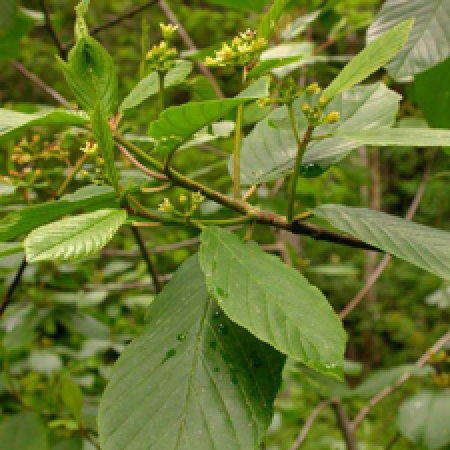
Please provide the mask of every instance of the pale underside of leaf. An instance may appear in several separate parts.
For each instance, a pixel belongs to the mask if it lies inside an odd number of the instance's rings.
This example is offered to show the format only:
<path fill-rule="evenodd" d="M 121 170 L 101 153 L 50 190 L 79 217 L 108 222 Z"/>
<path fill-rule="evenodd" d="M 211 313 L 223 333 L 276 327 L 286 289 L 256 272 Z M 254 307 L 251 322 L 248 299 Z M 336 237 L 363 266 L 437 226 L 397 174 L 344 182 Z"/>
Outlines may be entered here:
<path fill-rule="evenodd" d="M 384 32 L 403 20 L 411 17 L 415 18 L 414 26 L 405 45 L 391 61 L 387 63 L 385 67 L 393 78 L 399 81 L 410 81 L 414 75 L 424 71 L 450 56 L 450 2 L 446 0 L 387 0 L 383 5 L 375 20 L 368 29 L 367 40 L 371 42 Z"/>
<path fill-rule="evenodd" d="M 28 262 L 34 262 L 46 260 L 74 260 L 86 257 L 94 254 L 110 241 L 120 227 L 126 220 L 127 215 L 125 210 L 104 209 L 98 211 L 68 218 L 37 228 L 28 235 L 24 242 L 26 257 Z"/>
<path fill-rule="evenodd" d="M 345 349 L 346 335 L 339 319 L 319 289 L 311 285 L 299 272 L 284 264 L 278 259 L 261 251 L 257 246 L 244 244 L 232 233 L 216 227 L 208 227 L 201 234 L 200 262 L 206 277 L 206 282 L 210 293 L 231 319 L 280 351 L 320 372 L 338 377 L 342 374 L 343 354 Z"/>
<path fill-rule="evenodd" d="M 373 210 L 328 204 L 315 208 L 314 214 L 330 222 L 333 226 L 362 240 L 386 252 L 405 260 L 434 274 L 444 279 L 450 280 L 450 247 L 448 243 L 450 239 L 450 233 L 440 230 L 410 222 L 404 219 Z"/>
<path fill-rule="evenodd" d="M 100 404 L 99 417 L 100 442 L 103 450 L 166 450 L 185 449 L 248 450 L 256 447 L 270 422 L 272 414 L 272 403 L 280 383 L 284 357 L 229 320 L 217 306 L 210 300 L 198 262 L 195 255 L 182 265 L 160 295 L 151 305 L 147 315 L 148 320 L 142 335 L 125 349 L 112 371 L 111 378 Z"/>

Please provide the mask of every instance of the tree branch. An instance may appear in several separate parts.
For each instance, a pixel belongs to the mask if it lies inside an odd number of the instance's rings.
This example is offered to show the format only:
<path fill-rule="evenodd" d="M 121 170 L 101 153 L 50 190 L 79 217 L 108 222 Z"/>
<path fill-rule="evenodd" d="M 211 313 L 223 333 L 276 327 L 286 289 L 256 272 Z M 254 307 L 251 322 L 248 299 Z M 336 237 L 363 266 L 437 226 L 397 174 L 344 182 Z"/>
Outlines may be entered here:
<path fill-rule="evenodd" d="M 27 266 L 27 263 L 24 257 L 14 277 L 13 281 L 9 287 L 4 297 L 0 306 L 0 318 L 4 312 L 11 302 L 14 292 L 20 283 L 21 278 Z"/>
<path fill-rule="evenodd" d="M 144 242 L 139 230 L 135 226 L 131 226 L 131 230 L 140 249 L 141 254 L 145 261 L 149 272 L 151 275 L 155 289 L 157 293 L 161 292 L 163 285 L 158 275 L 158 272 L 156 267 L 151 260 L 150 256 Z"/>
<path fill-rule="evenodd" d="M 411 377 L 412 373 L 411 371 L 406 371 L 397 381 L 396 383 L 383 389 L 380 393 L 370 399 L 367 405 L 362 408 L 351 423 L 351 428 L 354 432 L 356 429 L 369 412 L 374 406 L 393 392 L 401 385 L 407 381 Z M 450 341 L 450 331 L 443 336 L 429 349 L 416 361 L 415 366 L 417 368 L 423 367 L 428 362 L 432 355 L 436 353 Z"/>
<path fill-rule="evenodd" d="M 46 27 L 57 48 L 58 48 L 59 54 L 62 59 L 66 59 L 67 53 L 65 48 L 59 38 L 53 25 L 48 7 L 45 0 L 39 0 L 41 5 L 42 10 L 44 14 Z"/>
<path fill-rule="evenodd" d="M 332 405 L 336 415 L 337 421 L 342 431 L 348 450 L 358 450 L 357 443 L 355 439 L 354 433 L 351 427 L 351 424 L 348 417 L 344 407 L 340 401 L 335 401 Z"/>
<path fill-rule="evenodd" d="M 180 37 L 188 48 L 193 51 L 198 50 L 195 44 L 192 40 L 189 35 L 179 21 L 174 13 L 166 2 L 165 0 L 159 0 L 158 2 L 160 7 L 168 19 L 173 25 L 177 25 L 178 27 L 177 31 Z M 200 61 L 195 61 L 195 63 L 199 69 L 203 74 L 210 82 L 215 90 L 216 94 L 219 98 L 224 98 L 224 95 L 216 79 L 209 69 Z"/>
<path fill-rule="evenodd" d="M 386 254 L 376 268 L 368 278 L 366 282 L 359 292 L 356 295 L 339 314 L 340 319 L 346 318 L 360 303 L 370 291 L 373 286 L 388 265 L 393 256 Z M 414 198 L 405 216 L 407 220 L 412 220 L 419 206 L 425 192 L 430 176 L 432 169 L 432 163 L 434 158 L 433 154 L 427 165 L 421 182 L 417 190 Z"/>
<path fill-rule="evenodd" d="M 133 8 L 103 24 L 94 27 L 89 30 L 91 37 L 124 21 L 125 20 L 131 18 L 141 12 L 156 4 L 157 4 L 158 0 L 151 0 L 141 5 Z M 66 51 L 74 45 L 75 41 L 72 40 L 64 45 L 64 50 Z"/>

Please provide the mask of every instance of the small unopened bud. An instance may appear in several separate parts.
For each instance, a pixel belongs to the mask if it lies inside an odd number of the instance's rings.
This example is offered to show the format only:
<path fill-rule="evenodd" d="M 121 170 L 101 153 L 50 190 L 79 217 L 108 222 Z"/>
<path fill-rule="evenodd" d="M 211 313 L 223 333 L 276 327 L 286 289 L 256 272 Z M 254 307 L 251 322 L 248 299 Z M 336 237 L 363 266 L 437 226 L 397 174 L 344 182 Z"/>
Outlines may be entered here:
<path fill-rule="evenodd" d="M 306 102 L 305 101 L 302 105 L 302 110 L 305 114 L 310 112 L 310 105 Z"/>
<path fill-rule="evenodd" d="M 179 201 L 180 203 L 184 203 L 188 200 L 187 199 L 186 195 L 182 194 L 179 197 Z"/>
<path fill-rule="evenodd" d="M 332 111 L 327 115 L 326 120 L 329 123 L 333 123 L 337 122 L 340 118 L 340 116 L 339 112 L 335 111 Z"/>
<path fill-rule="evenodd" d="M 84 153 L 85 153 L 89 155 L 95 155 L 97 152 L 98 148 L 98 144 L 87 141 L 84 148 L 83 146 L 81 149 Z"/>
<path fill-rule="evenodd" d="M 311 84 L 306 88 L 306 92 L 309 94 L 318 94 L 321 92 L 321 88 L 319 86 L 317 82 L 315 82 Z"/>
<path fill-rule="evenodd" d="M 319 98 L 319 102 L 318 100 L 320 106 L 322 107 L 326 106 L 326 105 L 328 102 L 327 98 L 323 95 Z"/>
<path fill-rule="evenodd" d="M 197 204 L 198 204 L 202 203 L 205 199 L 205 197 L 199 192 L 195 192 L 191 194 L 192 202 L 192 203 Z"/>
<path fill-rule="evenodd" d="M 163 202 L 159 205 L 158 210 L 162 212 L 169 213 L 173 212 L 174 210 L 174 208 L 168 198 L 164 198 Z"/>
<path fill-rule="evenodd" d="M 162 23 L 160 23 L 160 27 L 162 32 L 163 37 L 168 40 L 172 39 L 176 30 L 178 29 L 178 25 L 175 25 L 175 26 L 171 24 L 166 25 Z"/>

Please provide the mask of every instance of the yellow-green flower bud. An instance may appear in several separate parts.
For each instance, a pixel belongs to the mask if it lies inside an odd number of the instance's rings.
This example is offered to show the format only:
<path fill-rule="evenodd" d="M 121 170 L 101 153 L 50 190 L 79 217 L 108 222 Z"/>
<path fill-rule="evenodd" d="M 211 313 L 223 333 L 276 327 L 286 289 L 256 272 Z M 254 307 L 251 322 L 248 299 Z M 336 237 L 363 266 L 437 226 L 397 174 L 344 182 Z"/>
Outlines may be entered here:
<path fill-rule="evenodd" d="M 182 194 L 179 197 L 179 201 L 180 203 L 184 203 L 188 200 L 187 199 L 186 195 Z"/>
<path fill-rule="evenodd" d="M 205 199 L 205 197 L 199 192 L 195 192 L 191 194 L 192 203 L 194 204 L 198 204 L 203 202 Z"/>
<path fill-rule="evenodd" d="M 323 95 L 319 98 L 318 104 L 319 102 L 319 106 L 323 107 L 326 106 L 328 102 L 327 98 Z"/>
<path fill-rule="evenodd" d="M 83 146 L 81 149 L 84 153 L 85 153 L 89 155 L 95 155 L 97 152 L 98 148 L 98 144 L 96 143 L 92 143 L 88 141 L 87 141 L 84 148 Z"/>
<path fill-rule="evenodd" d="M 305 101 L 302 105 L 302 109 L 303 113 L 307 114 L 308 113 L 310 112 L 310 105 Z"/>
<path fill-rule="evenodd" d="M 309 94 L 318 94 L 321 92 L 321 88 L 319 86 L 317 82 L 315 82 L 311 84 L 306 88 L 306 92 Z"/>
<path fill-rule="evenodd" d="M 162 212 L 169 213 L 173 212 L 174 210 L 174 208 L 168 198 L 164 198 L 163 202 L 159 205 L 158 210 Z"/>
<path fill-rule="evenodd" d="M 178 28 L 178 25 L 175 25 L 175 26 L 171 24 L 166 25 L 162 23 L 160 23 L 160 26 L 164 39 L 171 40 L 173 37 L 175 32 Z"/>
<path fill-rule="evenodd" d="M 332 111 L 327 115 L 326 120 L 329 123 L 333 123 L 337 122 L 340 118 L 340 116 L 339 112 L 335 111 Z"/>

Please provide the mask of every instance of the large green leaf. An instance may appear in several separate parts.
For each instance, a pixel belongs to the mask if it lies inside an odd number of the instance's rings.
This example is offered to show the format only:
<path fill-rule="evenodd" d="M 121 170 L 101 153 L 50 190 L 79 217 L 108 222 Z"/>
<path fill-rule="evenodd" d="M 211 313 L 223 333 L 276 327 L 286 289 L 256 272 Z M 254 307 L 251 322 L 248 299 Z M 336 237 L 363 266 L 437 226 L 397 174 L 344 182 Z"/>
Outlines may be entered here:
<path fill-rule="evenodd" d="M 6 109 L 0 108 L 0 143 L 13 138 L 20 134 L 25 128 L 33 126 L 46 126 L 50 125 L 67 126 L 82 126 L 90 120 L 84 112 L 58 109 L 50 109 L 35 113 L 29 114 L 19 112 Z"/>
<path fill-rule="evenodd" d="M 60 220 L 43 226 L 32 231 L 26 238 L 24 244 L 27 262 L 35 262 L 47 260 L 77 260 L 94 254 L 108 243 L 126 220 L 127 214 L 125 210 L 119 209 L 104 209 Z"/>
<path fill-rule="evenodd" d="M 437 65 L 415 76 L 414 83 L 414 97 L 418 103 L 429 125 L 436 128 L 450 128 L 450 79 L 448 75 L 450 72 L 450 57 L 444 61 Z"/>
<path fill-rule="evenodd" d="M 148 320 L 142 334 L 124 350 L 111 372 L 111 377 L 100 404 L 98 420 L 101 446 L 103 450 L 197 449 L 235 450 L 256 448 L 272 418 L 272 404 L 280 383 L 285 357 L 228 319 L 209 297 L 196 255 L 181 265 L 170 282 L 153 302 L 147 314 Z"/>
<path fill-rule="evenodd" d="M 339 93 L 362 81 L 380 68 L 388 61 L 402 48 L 406 41 L 413 25 L 413 19 L 402 22 L 384 33 L 368 45 L 348 63 L 328 87 L 324 90 L 323 95 L 327 98 L 332 98 Z"/>
<path fill-rule="evenodd" d="M 450 248 L 449 243 L 450 233 L 410 222 L 404 219 L 373 210 L 361 208 L 355 208 L 339 205 L 328 204 L 316 207 L 313 214 L 330 222 L 333 226 L 358 238 L 386 252 L 398 257 L 435 274 L 450 281 Z"/>
<path fill-rule="evenodd" d="M 157 72 L 152 72 L 145 77 L 138 83 L 124 100 L 120 106 L 119 111 L 123 112 L 128 109 L 138 106 L 145 100 L 159 92 L 159 78 Z M 164 76 L 164 87 L 166 88 L 183 82 L 192 71 L 193 65 L 190 61 L 181 60 L 176 62 L 175 66 Z"/>
<path fill-rule="evenodd" d="M 201 237 L 200 260 L 210 295 L 217 299 L 219 305 L 232 320 L 247 329 L 260 339 L 293 358 L 323 373 L 338 376 L 342 374 L 343 357 L 346 341 L 346 334 L 339 319 L 319 289 L 313 286 L 296 270 L 284 264 L 277 258 L 262 251 L 257 245 L 245 245 L 232 232 L 216 227 L 209 227 L 203 230 Z"/>
<path fill-rule="evenodd" d="M 47 450 L 48 448 L 46 429 L 36 414 L 28 412 L 5 418 L 0 424 L 0 442 L 2 447 L 6 450 Z"/>
<path fill-rule="evenodd" d="M 106 172 L 107 176 L 117 193 L 119 191 L 118 180 L 118 175 L 115 164 L 114 151 L 114 143 L 110 126 L 107 116 L 98 102 L 91 114 L 91 119 L 92 131 L 97 142 L 99 150 L 104 160 Z"/>
<path fill-rule="evenodd" d="M 100 205 L 106 202 L 110 202 L 116 199 L 116 195 L 110 186 L 96 186 L 92 185 L 81 188 L 74 193 L 65 195 L 59 200 L 26 207 L 8 214 L 0 220 L 0 242 L 10 240 L 39 226 L 57 219 L 67 214 L 83 209 L 92 207 L 96 205 Z"/>
<path fill-rule="evenodd" d="M 367 130 L 357 131 L 340 129 L 333 132 L 334 135 L 351 141 L 360 145 L 389 146 L 413 146 L 417 147 L 440 146 L 450 146 L 450 130 L 446 130 L 419 128 L 393 128 L 381 130 Z"/>
<path fill-rule="evenodd" d="M 424 445 L 429 450 L 442 448 L 450 443 L 450 429 L 449 425 L 450 409 L 450 389 L 438 391 L 423 390 L 408 399 L 400 406 L 397 418 L 397 425 L 402 434 L 415 443 Z"/>
<path fill-rule="evenodd" d="M 92 111 L 99 103 L 105 114 L 111 113 L 117 103 L 118 91 L 118 84 L 116 70 L 113 61 L 111 57 L 101 44 L 91 37 L 87 35 L 78 40 L 69 53 L 67 62 L 59 60 L 61 68 L 68 83 L 78 103 L 86 110 Z"/>
<path fill-rule="evenodd" d="M 256 125 L 250 134 L 243 139 L 241 155 L 241 184 L 251 184 L 274 180 L 285 175 L 292 169 L 297 151 L 297 145 L 292 130 L 288 128 L 275 128 L 270 124 L 274 121 L 285 121 L 289 124 L 287 107 L 283 107 L 275 110 L 265 119 Z M 340 129 L 364 129 L 388 127 L 393 126 L 401 97 L 396 93 L 386 88 L 384 84 L 378 83 L 373 85 L 363 86 L 357 86 L 335 97 L 327 107 L 326 111 L 336 110 L 340 112 L 341 120 L 334 124 L 317 127 L 314 134 L 321 135 Z M 315 164 L 325 168 L 341 160 L 353 149 L 359 145 L 334 136 L 333 138 L 313 142 L 309 144 L 303 157 L 304 166 Z M 296 115 L 299 132 L 304 133 L 308 125 L 300 108 L 305 98 L 300 98 L 294 102 L 294 111 Z M 230 163 L 232 168 L 232 157 Z"/>
<path fill-rule="evenodd" d="M 20 55 L 20 42 L 23 36 L 29 32 L 34 23 L 33 19 L 29 17 L 21 11 L 14 8 L 14 14 L 10 15 L 10 7 L 14 5 L 15 2 L 10 0 L 0 0 L 0 12 L 1 10 L 0 21 L 5 20 L 5 25 L 4 26 L 0 24 L 0 61 L 15 58 Z"/>
<path fill-rule="evenodd" d="M 239 105 L 254 99 L 268 96 L 269 77 L 262 77 L 253 83 L 236 97 L 232 98 L 199 102 L 192 102 L 181 105 L 168 108 L 161 114 L 159 119 L 151 123 L 149 129 L 150 136 L 157 140 L 156 151 L 162 153 L 168 153 L 185 142 L 195 133 L 204 127 L 224 116 L 230 110 Z"/>
<path fill-rule="evenodd" d="M 388 0 L 384 3 L 375 20 L 369 28 L 367 36 L 368 42 L 376 39 L 383 33 L 394 25 L 406 19 L 415 18 L 414 26 L 405 45 L 391 61 L 386 64 L 386 68 L 392 77 L 399 81 L 410 81 L 413 75 L 421 72 L 436 64 L 450 56 L 450 29 L 449 25 L 450 7 L 448 0 Z"/>

